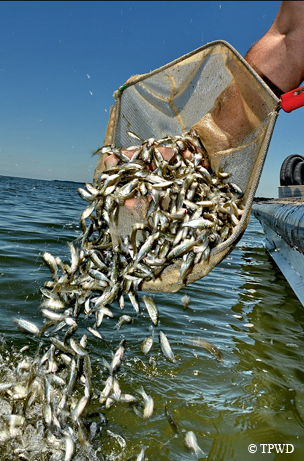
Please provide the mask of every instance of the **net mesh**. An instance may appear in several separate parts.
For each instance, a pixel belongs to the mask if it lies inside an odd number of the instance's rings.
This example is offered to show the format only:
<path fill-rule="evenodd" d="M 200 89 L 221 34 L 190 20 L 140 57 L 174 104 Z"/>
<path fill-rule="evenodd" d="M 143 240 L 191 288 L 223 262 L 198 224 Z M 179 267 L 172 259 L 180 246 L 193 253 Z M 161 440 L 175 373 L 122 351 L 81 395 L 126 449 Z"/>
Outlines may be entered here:
<path fill-rule="evenodd" d="M 177 291 L 183 286 L 205 276 L 212 269 L 233 249 L 245 230 L 248 223 L 253 200 L 262 170 L 278 111 L 279 100 L 236 50 L 224 41 L 217 41 L 204 46 L 150 73 L 131 77 L 114 95 L 116 101 L 112 108 L 104 144 L 124 148 L 141 144 L 141 141 L 131 138 L 127 132 L 131 131 L 135 133 L 143 140 L 150 138 L 160 139 L 167 135 L 174 136 L 181 135 L 193 128 L 198 134 L 208 154 L 212 169 L 216 172 L 223 171 L 230 173 L 229 182 L 235 183 L 244 193 L 244 212 L 231 237 L 211 250 L 210 259 L 196 265 L 183 283 L 178 281 L 181 261 L 177 261 L 166 268 L 156 280 L 143 283 L 142 289 L 148 291 Z M 131 213 L 120 207 L 117 223 L 110 231 L 115 240 L 119 235 L 129 233 L 134 222 L 145 222 L 144 209 Z M 104 169 L 105 154 L 101 154 L 95 172 L 94 181 Z"/>

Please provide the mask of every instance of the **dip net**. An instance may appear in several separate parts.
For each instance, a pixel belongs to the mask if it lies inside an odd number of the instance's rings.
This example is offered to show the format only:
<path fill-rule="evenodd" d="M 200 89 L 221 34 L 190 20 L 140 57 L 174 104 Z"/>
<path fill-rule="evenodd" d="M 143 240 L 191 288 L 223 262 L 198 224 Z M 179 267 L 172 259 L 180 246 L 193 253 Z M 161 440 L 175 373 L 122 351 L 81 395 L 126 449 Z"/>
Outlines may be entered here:
<path fill-rule="evenodd" d="M 264 82 L 233 47 L 224 41 L 215 41 L 147 74 L 133 76 L 114 93 L 115 102 L 111 109 L 110 117 L 103 146 L 125 149 L 132 146 L 141 145 L 142 141 L 150 138 L 159 139 L 169 136 L 181 136 L 194 130 L 201 142 L 208 157 L 212 171 L 216 174 L 223 172 L 229 173 L 229 177 L 223 181 L 237 186 L 242 192 L 242 214 L 230 237 L 213 247 L 208 258 L 194 265 L 185 279 L 180 280 L 181 258 L 174 260 L 153 280 L 144 281 L 140 289 L 147 291 L 163 291 L 172 292 L 207 275 L 236 245 L 246 228 L 249 220 L 252 204 L 262 170 L 278 112 L 279 100 Z M 137 222 L 145 222 L 145 210 L 139 207 L 131 212 L 120 206 L 111 230 L 113 242 L 117 241 L 119 237 L 131 234 L 133 224 Z M 105 168 L 104 162 L 108 154 L 100 149 L 100 155 L 94 176 L 95 184 Z M 141 139 L 135 139 L 129 135 L 130 131 L 136 134 Z"/>

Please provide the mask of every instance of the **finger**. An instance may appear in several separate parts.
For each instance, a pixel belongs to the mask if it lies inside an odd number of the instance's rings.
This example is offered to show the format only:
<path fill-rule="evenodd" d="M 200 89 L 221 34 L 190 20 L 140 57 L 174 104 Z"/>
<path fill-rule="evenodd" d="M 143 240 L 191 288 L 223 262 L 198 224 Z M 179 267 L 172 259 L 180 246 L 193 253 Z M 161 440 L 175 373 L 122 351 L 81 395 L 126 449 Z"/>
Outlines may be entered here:
<path fill-rule="evenodd" d="M 173 155 L 173 149 L 171 148 L 161 146 L 156 148 L 158 149 L 158 150 L 161 154 L 164 159 L 164 160 L 169 161 Z M 189 149 L 185 149 L 182 153 L 182 156 L 186 159 L 191 161 L 192 159 L 192 154 L 190 150 Z"/>
<path fill-rule="evenodd" d="M 164 147 L 165 146 L 161 146 L 157 147 L 157 149 L 161 154 L 164 159 L 164 160 L 169 161 L 173 155 L 173 151 L 172 148 Z"/>
<path fill-rule="evenodd" d="M 114 154 L 112 154 L 107 157 L 104 162 L 106 170 L 114 167 L 118 164 L 119 160 L 119 158 Z"/>
<path fill-rule="evenodd" d="M 186 149 L 186 150 L 182 152 L 182 155 L 184 159 L 191 161 L 192 159 L 192 154 L 190 150 L 188 149 Z"/>
<path fill-rule="evenodd" d="M 123 154 L 130 158 L 131 159 L 134 154 L 134 153 L 138 151 L 138 148 L 133 148 L 131 149 L 126 149 L 121 151 L 122 153 Z"/>
<path fill-rule="evenodd" d="M 118 164 L 119 160 L 119 158 L 114 154 L 112 154 L 107 157 L 104 162 L 105 164 L 105 168 L 108 169 L 109 169 L 116 166 Z M 125 150 L 120 151 L 129 158 L 131 159 L 134 154 L 138 149 L 137 148 L 133 148 L 135 149 Z"/>

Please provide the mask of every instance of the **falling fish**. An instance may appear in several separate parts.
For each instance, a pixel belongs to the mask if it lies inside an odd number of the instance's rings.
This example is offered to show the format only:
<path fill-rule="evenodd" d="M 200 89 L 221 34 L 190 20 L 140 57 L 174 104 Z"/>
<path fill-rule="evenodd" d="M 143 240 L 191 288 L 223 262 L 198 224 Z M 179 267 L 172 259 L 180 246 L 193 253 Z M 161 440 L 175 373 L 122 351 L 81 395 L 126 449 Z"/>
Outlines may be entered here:
<path fill-rule="evenodd" d="M 215 356 L 218 361 L 224 361 L 222 353 L 214 346 L 210 343 L 200 338 L 196 338 L 193 340 L 193 344 L 204 348 L 210 352 L 211 354 Z"/>
<path fill-rule="evenodd" d="M 58 269 L 56 261 L 52 254 L 49 253 L 49 252 L 45 252 L 42 254 L 43 258 L 50 268 L 53 274 L 54 279 L 58 278 L 57 277 L 57 273 Z"/>
<path fill-rule="evenodd" d="M 152 298 L 145 295 L 144 295 L 142 299 L 143 299 L 145 306 L 154 325 L 157 325 L 158 321 L 159 314 L 158 309 L 153 299 Z"/>
<path fill-rule="evenodd" d="M 139 454 L 137 455 L 136 460 L 137 461 L 144 461 L 145 459 L 145 454 L 146 448 L 147 447 L 143 446 Z"/>
<path fill-rule="evenodd" d="M 168 340 L 165 334 L 161 331 L 159 333 L 159 341 L 161 349 L 164 355 L 172 362 L 176 362 L 176 360 L 171 348 Z"/>
<path fill-rule="evenodd" d="M 176 434 L 177 432 L 178 434 L 179 430 L 177 423 L 174 420 L 170 413 L 169 412 L 167 406 L 167 402 L 165 405 L 165 414 L 168 421 L 171 427 Z"/>
<path fill-rule="evenodd" d="M 144 408 L 142 417 L 145 419 L 146 419 L 152 416 L 154 408 L 154 402 L 152 397 L 148 395 L 147 394 L 144 389 L 142 385 L 139 390 L 136 392 L 140 393 L 143 398 L 144 404 Z"/>
<path fill-rule="evenodd" d="M 123 324 L 124 323 L 131 323 L 133 319 L 131 316 L 127 315 L 122 315 L 119 319 L 118 323 L 113 327 L 117 329 L 117 332 Z"/>
<path fill-rule="evenodd" d="M 79 356 L 83 357 L 87 355 L 88 353 L 86 349 L 79 343 L 77 342 L 72 338 L 70 338 L 70 344 L 72 348 L 76 353 Z"/>
<path fill-rule="evenodd" d="M 184 309 L 185 309 L 189 306 L 190 302 L 190 297 L 188 295 L 184 295 L 181 299 L 182 304 Z"/>
<path fill-rule="evenodd" d="M 150 351 L 152 347 L 154 339 L 154 329 L 152 332 L 152 335 L 144 339 L 141 344 L 141 349 L 144 354 L 147 355 Z"/>
<path fill-rule="evenodd" d="M 96 331 L 105 317 L 110 324 L 114 315 L 107 305 L 119 300 L 120 309 L 124 309 L 124 298 L 127 294 L 137 315 L 140 311 L 137 291 L 143 282 L 161 277 L 163 269 L 181 262 L 180 284 L 186 283 L 188 274 L 199 261 L 207 261 L 211 250 L 231 236 L 239 222 L 243 194 L 237 185 L 224 183 L 227 173 L 216 174 L 202 167 L 205 151 L 194 131 L 177 137 L 167 136 L 161 140 L 148 139 L 139 146 L 129 148 L 131 159 L 119 148 L 106 147 L 99 149 L 99 153 L 116 154 L 117 165 L 103 172 L 94 185 L 86 184 L 86 189 L 79 189 L 80 196 L 86 200 L 86 207 L 80 217 L 81 235 L 72 243 L 68 243 L 70 262 L 66 263 L 45 251 L 42 256 L 51 271 L 51 280 L 46 281 L 41 291 L 44 298 L 38 308 L 45 321 L 40 331 L 34 323 L 17 318 L 14 323 L 24 332 L 39 336 L 45 335 L 39 345 L 37 353 L 22 358 L 16 367 L 8 361 L 4 366 L 11 366 L 8 376 L 4 376 L 0 386 L 1 397 L 14 409 L 22 405 L 22 416 L 10 415 L 4 425 L 5 417 L 0 422 L 1 450 L 9 450 L 13 444 L 15 457 L 3 455 L 3 459 L 32 459 L 33 445 L 43 449 L 42 457 L 47 456 L 45 449 L 52 448 L 52 457 L 69 461 L 84 455 L 75 452 L 83 448 L 88 459 L 95 461 L 103 457 L 101 453 L 97 456 L 91 442 L 98 429 L 98 422 L 82 421 L 91 400 L 99 398 L 99 402 L 107 408 L 121 402 L 130 403 L 141 418 L 148 418 L 153 414 L 154 402 L 141 386 L 136 397 L 121 391 L 118 379 L 125 348 L 125 338 L 119 344 L 111 363 L 107 365 L 109 376 L 103 383 L 104 389 L 95 388 L 86 335 L 77 341 L 73 339 L 81 313 L 88 322 L 95 316 L 92 327 L 86 325 L 91 334 L 103 340 L 108 348 L 104 335 Z M 133 225 L 131 234 L 120 238 L 116 248 L 113 243 L 110 229 L 124 200 L 132 197 L 146 201 L 148 208 L 146 222 Z M 164 332 L 159 332 L 159 343 L 164 356 L 172 362 L 177 362 Z M 153 324 L 158 325 L 159 312 L 152 298 L 145 296 L 143 301 Z M 37 429 L 35 435 L 39 441 L 27 446 L 22 434 L 28 432 L 28 425 L 32 426 L 35 412 Z M 184 443 L 199 456 L 203 455 L 192 432 L 188 432 Z M 209 343 L 197 340 L 195 344 L 205 348 L 219 360 L 223 360 L 221 353 Z M 152 335 L 141 343 L 141 350 L 145 355 L 152 349 L 154 329 Z M 169 162 L 162 158 L 160 147 L 171 147 L 173 156 Z M 173 430 L 177 433 L 178 427 L 165 405 L 166 417 Z M 145 447 L 141 446 L 141 452 L 132 457 L 140 461 L 146 460 Z M 108 434 L 124 447 L 126 442 L 108 430 Z M 121 316 L 115 327 L 118 331 L 123 321 L 129 321 L 130 316 Z M 193 160 L 189 161 L 182 155 L 185 149 L 191 152 Z M 185 295 L 182 299 L 183 307 L 189 306 L 190 298 Z M 129 130 L 128 135 L 141 142 L 141 138 Z M 44 348 L 46 341 L 49 348 L 39 356 L 40 348 Z M 39 431 L 38 422 L 47 430 Z M 27 350 L 23 347 L 19 352 L 23 354 Z M 38 406 L 33 413 L 31 405 Z"/>
<path fill-rule="evenodd" d="M 128 129 L 127 133 L 129 136 L 137 140 L 142 141 L 143 141 L 137 134 L 129 130 Z"/>
<path fill-rule="evenodd" d="M 73 421 L 75 422 L 80 416 L 83 412 L 89 400 L 89 397 L 87 396 L 83 396 L 79 401 L 74 410 L 71 416 Z"/>
<path fill-rule="evenodd" d="M 71 437 L 69 436 L 67 436 L 65 440 L 65 456 L 64 461 L 71 461 L 74 456 L 76 448 L 75 443 Z"/>
<path fill-rule="evenodd" d="M 192 431 L 188 431 L 185 436 L 184 442 L 186 447 L 193 450 L 198 458 L 205 457 L 205 453 L 203 451 L 199 446 L 195 435 Z"/>
<path fill-rule="evenodd" d="M 24 319 L 19 319 L 15 318 L 14 321 L 15 325 L 21 330 L 27 333 L 34 334 L 32 335 L 39 336 L 40 332 L 39 328 L 32 322 L 28 321 Z"/>
<path fill-rule="evenodd" d="M 122 359 L 124 354 L 125 348 L 125 343 L 126 343 L 125 339 L 123 339 L 120 344 L 116 352 L 115 353 L 110 366 L 110 370 L 109 370 L 112 376 L 119 368 L 120 368 Z"/>

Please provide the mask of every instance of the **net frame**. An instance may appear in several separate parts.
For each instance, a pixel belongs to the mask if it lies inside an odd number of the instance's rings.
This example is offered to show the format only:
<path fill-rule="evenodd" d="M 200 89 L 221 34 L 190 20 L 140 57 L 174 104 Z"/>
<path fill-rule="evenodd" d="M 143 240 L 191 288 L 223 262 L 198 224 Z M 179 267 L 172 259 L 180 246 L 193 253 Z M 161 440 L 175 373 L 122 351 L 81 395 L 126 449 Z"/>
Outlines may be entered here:
<path fill-rule="evenodd" d="M 232 81 L 237 85 L 247 107 L 258 103 L 260 113 L 258 117 L 253 116 L 253 131 L 243 139 L 241 144 L 228 149 L 210 154 L 210 158 L 213 169 L 231 172 L 230 181 L 238 185 L 244 192 L 245 209 L 241 218 L 232 235 L 225 241 L 212 249 L 208 262 L 204 261 L 196 265 L 184 283 L 178 282 L 181 260 L 167 267 L 155 281 L 144 282 L 141 288 L 146 291 L 177 291 L 185 285 L 193 282 L 205 276 L 225 257 L 230 253 L 242 236 L 248 224 L 253 201 L 262 171 L 278 113 L 280 100 L 238 52 L 227 42 L 219 40 L 205 45 L 147 74 L 133 76 L 114 93 L 115 103 L 112 107 L 103 146 L 115 148 L 142 144 L 128 136 L 127 131 L 132 130 L 144 140 L 150 137 L 158 139 L 168 135 L 180 135 L 187 131 L 201 118 L 208 114 L 220 96 Z M 94 174 L 94 181 L 104 169 L 105 154 L 101 154 Z M 125 223 L 127 219 L 126 213 L 121 213 L 120 224 Z M 183 101 L 193 110 L 186 111 Z M 184 74 L 177 77 L 178 72 Z M 186 90 L 192 87 L 191 92 Z M 188 73 L 184 72 L 187 67 Z"/>

